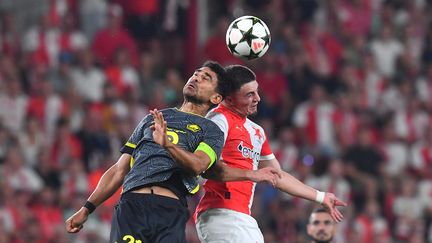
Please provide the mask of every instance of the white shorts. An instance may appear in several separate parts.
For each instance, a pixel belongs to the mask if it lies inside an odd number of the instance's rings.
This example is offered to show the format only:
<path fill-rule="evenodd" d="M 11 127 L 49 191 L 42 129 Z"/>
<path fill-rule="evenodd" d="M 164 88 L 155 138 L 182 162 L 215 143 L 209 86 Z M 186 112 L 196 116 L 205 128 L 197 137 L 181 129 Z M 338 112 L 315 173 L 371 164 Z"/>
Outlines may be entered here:
<path fill-rule="evenodd" d="M 264 243 L 263 235 L 262 234 L 255 219 L 249 215 L 231 210 L 218 208 L 216 209 L 210 209 L 200 214 L 197 219 L 196 227 L 198 236 L 201 243 Z"/>

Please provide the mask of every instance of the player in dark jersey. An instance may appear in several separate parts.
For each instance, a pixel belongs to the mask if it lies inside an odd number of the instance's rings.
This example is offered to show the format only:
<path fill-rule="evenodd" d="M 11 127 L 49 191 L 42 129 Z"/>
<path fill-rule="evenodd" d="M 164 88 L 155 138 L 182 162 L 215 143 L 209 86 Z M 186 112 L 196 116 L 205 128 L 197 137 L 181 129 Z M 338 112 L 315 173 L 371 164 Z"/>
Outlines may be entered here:
<path fill-rule="evenodd" d="M 123 184 L 123 192 L 119 203 L 116 207 L 113 218 L 110 238 L 110 242 L 185 242 L 185 227 L 189 214 L 186 203 L 186 196 L 196 193 L 199 187 L 197 177 L 213 165 L 219 158 L 223 142 L 223 134 L 217 125 L 203 117 L 211 106 L 222 101 L 224 89 L 224 69 L 218 64 L 214 62 L 206 62 L 203 66 L 195 71 L 183 88 L 184 101 L 180 109 L 173 108 L 160 111 L 154 110 L 142 120 L 121 150 L 122 154 L 117 163 L 105 172 L 98 185 L 83 207 L 66 221 L 66 228 L 69 233 L 76 233 L 81 229 L 89 214 L 99 205 L 107 199 Z M 274 171 L 268 170 L 259 175 L 255 174 L 255 180 L 274 182 L 275 178 Z M 240 171 L 229 179 L 248 179 L 253 177 Z"/>

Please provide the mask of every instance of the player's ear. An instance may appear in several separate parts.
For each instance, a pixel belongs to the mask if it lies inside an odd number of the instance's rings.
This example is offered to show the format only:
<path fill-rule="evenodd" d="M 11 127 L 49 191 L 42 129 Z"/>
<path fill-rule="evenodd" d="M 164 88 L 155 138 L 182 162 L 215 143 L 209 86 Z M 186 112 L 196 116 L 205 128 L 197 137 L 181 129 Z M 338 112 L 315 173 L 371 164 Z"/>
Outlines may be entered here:
<path fill-rule="evenodd" d="M 218 94 L 220 93 L 216 93 L 210 97 L 210 102 L 215 105 L 219 104 L 223 99 L 222 95 Z"/>

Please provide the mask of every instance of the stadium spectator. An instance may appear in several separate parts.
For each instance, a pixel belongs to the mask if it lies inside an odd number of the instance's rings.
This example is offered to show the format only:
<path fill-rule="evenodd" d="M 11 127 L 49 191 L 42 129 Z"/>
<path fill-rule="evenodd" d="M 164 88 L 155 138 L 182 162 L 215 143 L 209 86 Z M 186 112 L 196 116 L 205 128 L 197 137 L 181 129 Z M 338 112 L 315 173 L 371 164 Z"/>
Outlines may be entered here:
<path fill-rule="evenodd" d="M 335 234 L 337 229 L 336 224 L 326 209 L 322 208 L 318 208 L 312 212 L 309 218 L 307 226 L 307 232 L 311 239 L 310 243 L 333 243 L 333 238 Z"/>
<path fill-rule="evenodd" d="M 134 66 L 137 64 L 138 58 L 137 44 L 135 42 L 126 30 L 122 27 L 123 13 L 122 8 L 118 5 L 109 5 L 107 12 L 108 18 L 108 22 L 107 26 L 103 29 L 99 30 L 95 35 L 92 45 L 91 49 L 95 55 L 97 62 L 104 66 L 108 65 L 113 64 L 115 53 L 118 48 L 125 48 L 130 53 L 131 62 Z"/>
<path fill-rule="evenodd" d="M 94 102 L 98 102 L 102 101 L 103 97 L 103 87 L 106 81 L 106 78 L 104 74 L 99 68 L 95 66 L 93 53 L 89 50 L 83 50 L 78 52 L 76 56 L 77 58 L 77 65 L 71 71 L 71 77 L 73 84 L 73 86 L 82 97 L 87 101 Z"/>

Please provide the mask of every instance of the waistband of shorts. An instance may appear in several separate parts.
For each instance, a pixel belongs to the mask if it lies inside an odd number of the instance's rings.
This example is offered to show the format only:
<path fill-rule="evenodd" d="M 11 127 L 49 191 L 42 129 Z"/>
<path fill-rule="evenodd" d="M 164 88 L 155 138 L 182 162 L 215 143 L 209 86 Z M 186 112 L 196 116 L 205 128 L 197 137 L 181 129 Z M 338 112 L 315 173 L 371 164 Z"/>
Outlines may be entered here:
<path fill-rule="evenodd" d="M 187 201 L 185 200 L 177 199 L 165 196 L 154 194 L 147 194 L 131 192 L 130 191 L 122 194 L 120 200 L 143 200 L 147 199 L 156 201 L 171 202 L 174 204 L 180 204 L 183 206 L 187 207 Z"/>
<path fill-rule="evenodd" d="M 134 193 L 149 194 L 154 194 L 168 197 L 176 199 L 180 199 L 179 198 L 173 191 L 168 188 L 163 187 L 155 185 L 150 185 L 152 186 L 144 186 L 134 189 L 130 191 Z"/>

